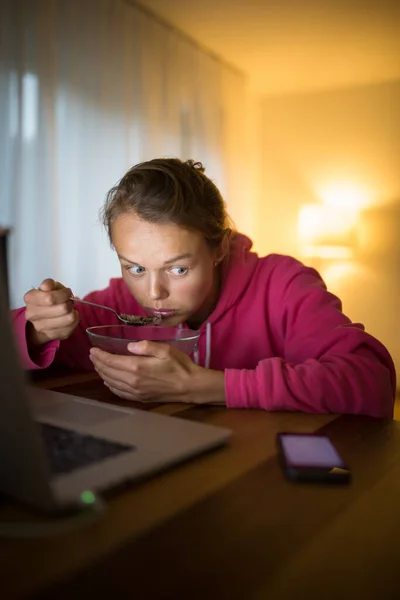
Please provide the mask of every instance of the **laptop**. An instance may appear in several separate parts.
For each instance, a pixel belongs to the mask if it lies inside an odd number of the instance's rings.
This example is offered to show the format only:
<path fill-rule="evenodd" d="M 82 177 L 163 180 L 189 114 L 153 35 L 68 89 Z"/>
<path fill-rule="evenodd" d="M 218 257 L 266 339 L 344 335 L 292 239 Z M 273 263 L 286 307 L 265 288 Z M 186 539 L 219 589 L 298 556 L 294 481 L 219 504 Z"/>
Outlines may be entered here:
<path fill-rule="evenodd" d="M 98 493 L 154 474 L 227 442 L 232 434 L 231 430 L 141 410 L 124 408 L 29 386 L 15 347 L 4 280 L 0 281 L 0 484 L 0 491 L 14 498 L 46 511 L 68 510 L 82 507 Z"/>

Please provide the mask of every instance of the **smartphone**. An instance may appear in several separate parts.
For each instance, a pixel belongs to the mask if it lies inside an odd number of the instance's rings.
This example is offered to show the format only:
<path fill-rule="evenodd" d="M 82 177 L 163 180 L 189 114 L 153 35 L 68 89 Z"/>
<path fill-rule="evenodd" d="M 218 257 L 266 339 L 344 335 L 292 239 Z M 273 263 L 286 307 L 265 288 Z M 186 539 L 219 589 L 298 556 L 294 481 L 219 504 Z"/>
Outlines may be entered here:
<path fill-rule="evenodd" d="M 331 483 L 349 483 L 351 480 L 351 471 L 333 444 L 327 436 L 310 434 L 283 432 L 277 434 L 277 442 L 280 459 L 286 478 L 292 481 L 301 481 Z"/>

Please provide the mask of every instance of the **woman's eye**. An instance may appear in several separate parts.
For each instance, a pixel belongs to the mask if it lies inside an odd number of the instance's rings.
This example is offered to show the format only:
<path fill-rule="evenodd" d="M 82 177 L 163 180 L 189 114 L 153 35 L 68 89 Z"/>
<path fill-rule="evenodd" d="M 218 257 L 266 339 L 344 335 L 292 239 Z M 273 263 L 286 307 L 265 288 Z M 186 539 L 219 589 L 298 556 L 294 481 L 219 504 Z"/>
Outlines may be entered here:
<path fill-rule="evenodd" d="M 138 275 L 142 274 L 145 270 L 145 268 L 137 265 L 135 266 L 128 267 L 128 271 L 132 274 L 134 275 Z"/>
<path fill-rule="evenodd" d="M 178 276 L 180 275 L 184 275 L 187 273 L 188 269 L 189 268 L 181 267 L 173 267 L 172 269 L 171 267 L 171 272 Z"/>

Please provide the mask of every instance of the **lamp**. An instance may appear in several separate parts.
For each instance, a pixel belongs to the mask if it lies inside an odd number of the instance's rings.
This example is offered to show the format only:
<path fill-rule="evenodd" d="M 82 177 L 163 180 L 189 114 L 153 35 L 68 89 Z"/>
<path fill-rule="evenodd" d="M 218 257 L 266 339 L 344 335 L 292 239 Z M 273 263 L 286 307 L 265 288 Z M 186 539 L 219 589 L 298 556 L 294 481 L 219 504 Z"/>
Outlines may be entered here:
<path fill-rule="evenodd" d="M 301 251 L 304 256 L 327 259 L 347 259 L 352 257 L 357 240 L 357 229 L 358 213 L 355 209 L 337 208 L 325 205 L 313 204 L 302 206 L 299 212 L 298 219 L 298 232 Z"/>

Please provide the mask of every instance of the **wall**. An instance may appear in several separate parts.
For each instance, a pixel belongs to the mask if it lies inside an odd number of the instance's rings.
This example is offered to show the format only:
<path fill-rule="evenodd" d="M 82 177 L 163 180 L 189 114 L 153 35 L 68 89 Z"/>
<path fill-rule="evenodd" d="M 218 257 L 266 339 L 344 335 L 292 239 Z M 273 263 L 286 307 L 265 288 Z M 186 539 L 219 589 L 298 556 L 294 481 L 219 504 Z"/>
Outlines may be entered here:
<path fill-rule="evenodd" d="M 371 86 L 358 87 L 317 94 L 306 94 L 264 98 L 262 104 L 262 196 L 257 217 L 256 247 L 261 253 L 276 252 L 290 254 L 307 261 L 302 254 L 297 231 L 297 220 L 300 207 L 305 204 L 329 202 L 334 189 L 339 190 L 339 200 L 355 203 L 360 211 L 358 224 L 359 242 L 353 260 L 344 262 L 319 260 L 317 265 L 331 290 L 342 298 L 345 312 L 354 320 L 364 322 L 368 331 L 386 343 L 400 371 L 400 113 L 397 108 L 400 104 L 400 81 Z"/>
<path fill-rule="evenodd" d="M 219 185 L 227 205 L 227 209 L 236 229 L 253 239 L 257 236 L 256 219 L 260 198 L 261 185 L 260 181 L 261 165 L 260 156 L 261 138 L 259 125 L 261 116 L 259 99 L 251 93 L 246 85 L 239 86 L 230 73 L 226 70 L 222 79 L 223 91 L 223 96 L 226 97 L 224 118 L 223 139 L 224 165 L 227 176 L 224 187 Z"/>
<path fill-rule="evenodd" d="M 4 23 L 0 67 L 0 206 L 0 225 L 12 227 L 9 248 L 11 306 L 20 306 L 25 292 L 48 276 L 62 282 L 80 296 L 106 286 L 110 278 L 120 275 L 120 266 L 97 217 L 107 192 L 133 164 L 159 156 L 177 156 L 183 159 L 193 158 L 204 163 L 207 173 L 222 190 L 233 218 L 248 233 L 252 225 L 251 205 L 244 208 L 242 182 L 247 176 L 245 120 L 246 82 L 244 75 L 199 47 L 185 36 L 125 1 L 87 0 L 83 3 L 46 0 L 27 2 L 4 0 L 0 4 L 0 23 Z"/>

